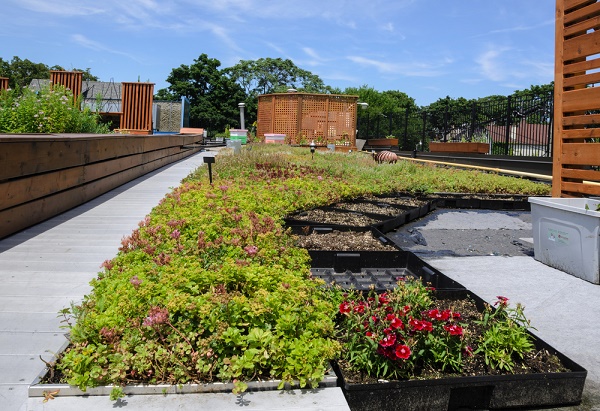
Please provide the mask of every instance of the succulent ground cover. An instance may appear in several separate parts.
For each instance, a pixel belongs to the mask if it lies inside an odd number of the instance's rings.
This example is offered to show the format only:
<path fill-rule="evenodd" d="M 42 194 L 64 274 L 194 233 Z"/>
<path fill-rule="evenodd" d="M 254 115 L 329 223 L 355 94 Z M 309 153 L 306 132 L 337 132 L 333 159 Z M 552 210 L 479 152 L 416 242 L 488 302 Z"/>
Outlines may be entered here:
<path fill-rule="evenodd" d="M 319 280 L 311 278 L 308 252 L 297 245 L 291 232 L 283 228 L 283 218 L 292 213 L 358 197 L 399 191 L 417 193 L 440 191 L 546 195 L 550 187 L 525 180 L 469 171 L 441 169 L 401 161 L 397 164 L 375 165 L 370 157 L 359 153 L 317 153 L 313 160 L 307 149 L 256 145 L 236 156 L 222 152 L 213 166 L 213 184 L 209 184 L 206 167 L 198 169 L 163 199 L 129 236 L 124 237 L 118 255 L 105 263 L 92 284 L 92 291 L 83 300 L 62 312 L 71 344 L 57 361 L 54 372 L 62 381 L 84 389 L 102 384 L 155 383 L 181 384 L 191 382 L 234 381 L 238 390 L 243 390 L 245 381 L 264 379 L 298 380 L 302 386 L 315 386 L 323 376 L 330 360 L 339 356 L 341 344 L 336 335 L 336 318 L 341 295 L 324 288 Z M 113 397 L 123 394 L 116 388 Z"/>

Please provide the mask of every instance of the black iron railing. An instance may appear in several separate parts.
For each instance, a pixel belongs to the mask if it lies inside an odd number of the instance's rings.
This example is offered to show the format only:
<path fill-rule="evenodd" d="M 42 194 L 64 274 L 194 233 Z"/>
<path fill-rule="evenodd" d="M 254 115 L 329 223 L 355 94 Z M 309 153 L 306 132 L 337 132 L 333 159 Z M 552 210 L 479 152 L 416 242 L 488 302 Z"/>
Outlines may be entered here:
<path fill-rule="evenodd" d="M 430 141 L 456 142 L 461 141 L 473 141 L 490 143 L 490 154 L 501 155 L 544 157 L 552 157 L 553 126 L 553 97 L 550 93 L 542 96 L 528 97 L 517 96 L 499 97 L 483 102 L 473 102 L 469 104 L 442 107 L 436 110 L 428 109 L 411 109 L 401 108 L 395 113 L 372 113 L 367 109 L 358 111 L 357 138 L 367 139 L 382 138 L 392 135 L 399 140 L 399 150 L 410 150 L 427 151 Z"/>

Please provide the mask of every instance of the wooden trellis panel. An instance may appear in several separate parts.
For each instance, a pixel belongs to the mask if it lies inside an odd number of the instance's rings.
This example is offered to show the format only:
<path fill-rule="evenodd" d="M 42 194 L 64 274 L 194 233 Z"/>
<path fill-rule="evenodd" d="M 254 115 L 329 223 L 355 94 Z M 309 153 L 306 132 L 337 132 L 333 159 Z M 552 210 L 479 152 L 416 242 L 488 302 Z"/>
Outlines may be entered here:
<path fill-rule="evenodd" d="M 552 197 L 580 197 L 600 195 L 600 86 L 600 19 L 600 3 L 596 0 L 557 0 L 556 7 L 555 106 L 553 176 Z"/>
<path fill-rule="evenodd" d="M 0 77 L 0 90 L 4 90 L 9 88 L 9 78 L 4 77 Z"/>
<path fill-rule="evenodd" d="M 152 133 L 152 113 L 153 93 L 154 83 L 128 82 L 122 82 L 122 112 L 120 124 L 120 129 L 130 132 L 148 134 Z"/>
<path fill-rule="evenodd" d="M 356 111 L 358 96 L 299 93 L 298 93 L 278 93 L 259 96 L 257 136 L 263 136 L 267 133 L 284 134 L 289 137 L 292 143 L 297 143 L 303 138 L 307 141 L 315 140 L 323 143 L 347 140 L 351 146 L 355 146 L 356 128 Z"/>
<path fill-rule="evenodd" d="M 50 80 L 51 84 L 59 84 L 71 90 L 73 94 L 74 100 L 74 104 L 77 105 L 78 98 L 81 94 L 82 86 L 82 72 L 70 71 L 56 71 L 52 70 L 54 71 L 50 71 Z"/>

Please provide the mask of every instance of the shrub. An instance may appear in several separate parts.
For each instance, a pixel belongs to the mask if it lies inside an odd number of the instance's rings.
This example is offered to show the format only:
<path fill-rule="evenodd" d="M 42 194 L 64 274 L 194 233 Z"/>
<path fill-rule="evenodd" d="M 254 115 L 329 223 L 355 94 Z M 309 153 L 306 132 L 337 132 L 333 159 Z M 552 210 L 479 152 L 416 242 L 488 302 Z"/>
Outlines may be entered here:
<path fill-rule="evenodd" d="M 23 89 L 21 95 L 15 90 L 0 90 L 0 133 L 109 133 L 107 125 L 98 124 L 99 116 L 88 108 L 81 110 L 76 109 L 79 103 L 73 101 L 73 95 L 71 91 L 60 85 L 55 85 L 51 87 L 46 85 L 36 92 L 28 88 Z"/>

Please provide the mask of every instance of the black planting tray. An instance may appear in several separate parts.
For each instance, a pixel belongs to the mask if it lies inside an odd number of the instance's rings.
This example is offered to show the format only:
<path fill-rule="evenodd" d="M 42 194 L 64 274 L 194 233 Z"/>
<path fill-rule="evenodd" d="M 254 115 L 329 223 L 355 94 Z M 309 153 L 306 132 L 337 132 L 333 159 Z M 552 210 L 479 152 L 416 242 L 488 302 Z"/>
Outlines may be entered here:
<path fill-rule="evenodd" d="M 360 291 L 365 291 L 372 288 L 377 292 L 382 292 L 394 288 L 398 280 L 408 277 L 420 278 L 423 282 L 435 288 L 437 292 L 447 296 L 458 291 L 465 291 L 465 287 L 445 275 L 421 259 L 411 252 L 402 250 L 394 251 L 355 251 L 351 252 L 333 251 L 322 251 L 308 250 L 312 260 L 311 265 L 311 272 L 313 276 L 324 280 L 328 286 L 336 285 L 344 289 L 354 289 Z"/>

